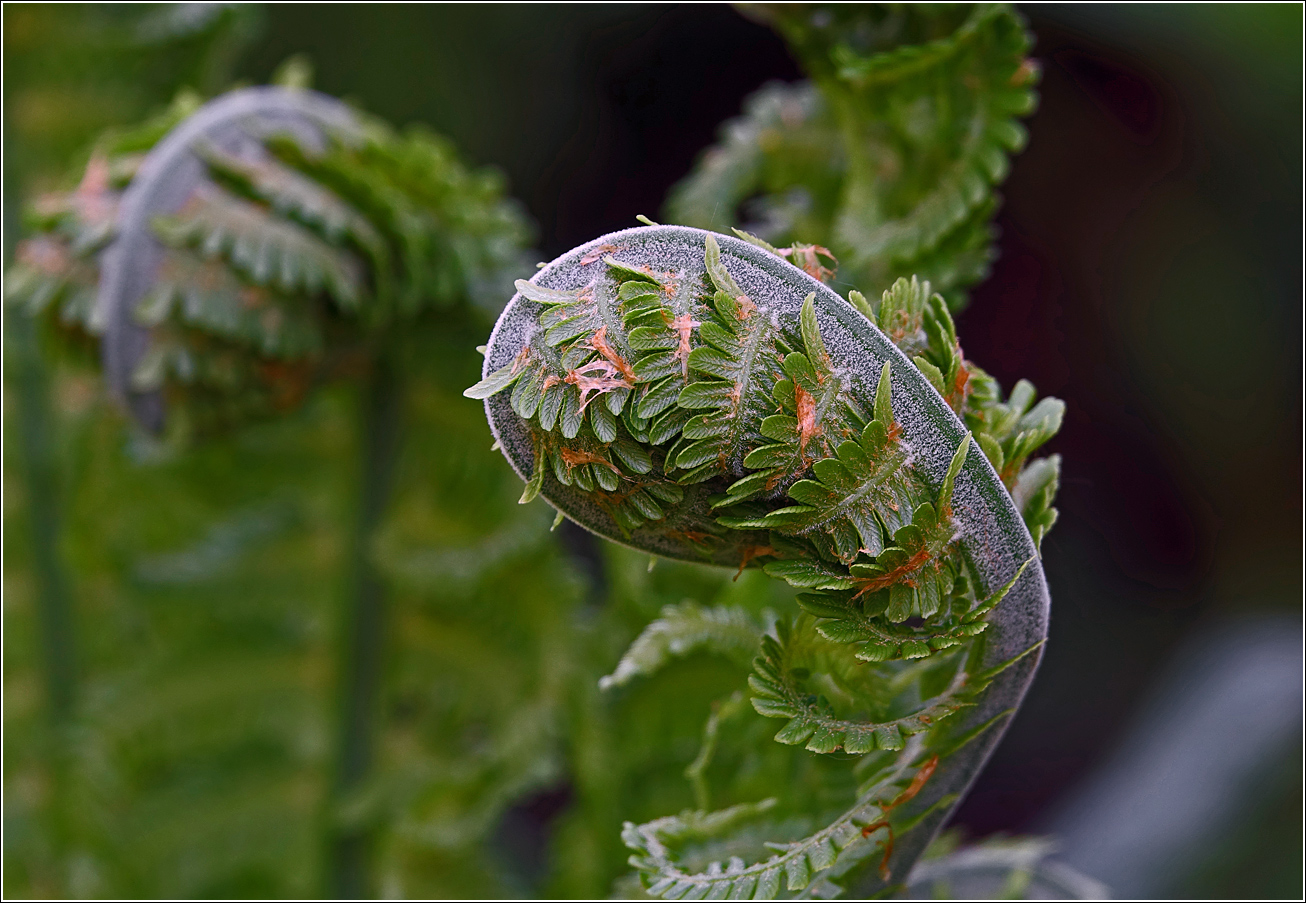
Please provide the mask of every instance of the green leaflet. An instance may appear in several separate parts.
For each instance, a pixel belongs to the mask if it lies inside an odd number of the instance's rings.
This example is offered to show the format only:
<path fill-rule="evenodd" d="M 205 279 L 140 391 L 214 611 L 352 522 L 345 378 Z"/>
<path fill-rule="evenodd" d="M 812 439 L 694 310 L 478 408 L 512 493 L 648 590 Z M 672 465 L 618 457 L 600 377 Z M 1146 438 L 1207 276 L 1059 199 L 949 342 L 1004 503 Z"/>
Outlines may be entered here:
<path fill-rule="evenodd" d="M 813 478 L 800 480 L 789 487 L 788 495 L 795 504 L 773 509 L 761 518 L 719 518 L 722 524 L 740 529 L 770 529 L 812 542 L 826 557 L 849 565 L 861 555 L 879 556 L 895 531 L 906 525 L 915 501 L 920 498 L 920 488 L 906 467 L 906 454 L 897 438 L 898 429 L 892 413 L 890 394 L 890 363 L 884 363 L 873 408 L 876 416 L 859 435 L 833 446 L 834 455 L 811 464 Z M 745 461 L 759 463 L 761 448 Z"/>
<path fill-rule="evenodd" d="M 853 754 L 902 749 L 905 737 L 929 730 L 933 725 L 964 707 L 978 690 L 958 662 L 951 665 L 953 676 L 937 694 L 921 701 L 907 713 L 881 720 L 859 720 L 838 717 L 830 701 L 822 695 L 810 693 L 803 682 L 809 670 L 795 666 L 795 658 L 802 659 L 801 651 L 795 652 L 795 630 L 787 625 L 779 625 L 777 637 L 763 637 L 761 656 L 754 661 L 754 673 L 749 679 L 755 710 L 767 717 L 788 719 L 788 723 L 774 738 L 780 743 L 803 746 L 811 752 L 830 753 L 841 749 Z M 809 634 L 802 645 L 815 647 L 827 656 L 846 654 L 847 646 Z M 847 690 L 851 698 L 861 700 L 853 690 Z M 885 684 L 892 687 L 893 681 L 885 677 Z M 830 645 L 821 651 L 822 642 Z M 946 662 L 933 667 L 948 667 Z"/>
<path fill-rule="evenodd" d="M 164 256 L 158 272 L 158 282 L 138 305 L 136 319 L 142 326 L 157 327 L 171 320 L 181 327 L 200 331 L 250 348 L 267 357 L 289 360 L 318 356 L 326 344 L 321 323 L 305 308 L 280 302 L 269 289 L 245 287 L 221 259 L 205 259 L 196 254 L 179 249 Z"/>
<path fill-rule="evenodd" d="M 155 227 L 160 238 L 169 244 L 193 246 L 207 258 L 224 257 L 255 285 L 273 285 L 287 293 L 303 292 L 309 294 L 325 290 L 342 308 L 353 309 L 365 299 L 361 264 L 349 251 L 334 248 L 303 227 L 292 222 L 269 219 L 262 208 L 213 186 L 199 190 L 185 208 L 175 216 L 157 219 Z"/>
<path fill-rule="evenodd" d="M 957 646 L 987 629 L 986 615 L 993 610 L 1012 588 L 1028 566 L 1027 560 L 1009 581 L 985 599 L 972 605 L 965 579 L 959 578 L 938 612 L 917 627 L 890 621 L 882 615 L 891 603 L 887 589 L 863 596 L 851 591 L 800 594 L 797 601 L 804 610 L 821 619 L 817 628 L 821 635 L 834 642 L 854 644 L 856 658 L 871 662 L 924 658 L 942 650 Z"/>
<path fill-rule="evenodd" d="M 709 235 L 706 240 L 705 263 L 714 291 L 711 316 L 698 328 L 701 344 L 689 354 L 688 366 L 696 378 L 680 392 L 676 403 L 694 414 L 685 424 L 682 438 L 668 454 L 668 471 L 677 470 L 677 479 L 684 483 L 698 482 L 720 475 L 741 475 L 745 450 L 755 448 L 765 440 L 760 424 L 769 411 L 775 376 L 782 366 L 784 344 L 766 310 L 745 295 L 723 265 L 718 243 Z"/>
<path fill-rule="evenodd" d="M 1036 390 L 1026 379 L 1016 383 L 1006 403 L 1000 401 L 996 386 L 985 385 L 968 412 L 968 419 L 982 423 L 985 453 L 1007 486 L 1013 488 L 1029 456 L 1054 436 L 1060 429 L 1065 407 L 1064 402 L 1054 398 L 1044 398 L 1035 404 Z"/>
<path fill-rule="evenodd" d="M 1037 67 L 1025 62 L 1030 41 L 1018 16 L 1004 3 L 968 7 L 910 6 L 888 9 L 832 5 L 757 7 L 755 13 L 781 32 L 813 80 L 809 85 L 764 88 L 746 102 L 744 115 L 722 128 L 722 139 L 694 173 L 675 188 L 668 203 L 669 220 L 710 228 L 743 225 L 773 245 L 793 244 L 795 239 L 827 246 L 843 263 L 843 279 L 879 289 L 900 275 L 914 273 L 933 282 L 956 307 L 964 302 L 964 289 L 984 276 L 992 253 L 989 221 L 995 209 L 993 187 L 1006 176 L 1008 154 L 1023 147 L 1024 132 L 1017 120 L 1033 110 Z M 744 201 L 744 214 L 760 225 L 731 222 Z"/>
<path fill-rule="evenodd" d="M 718 606 L 707 608 L 690 601 L 676 605 L 664 606 L 658 619 L 650 623 L 631 645 L 613 672 L 600 680 L 599 687 L 605 690 L 626 684 L 638 676 L 647 676 L 656 672 L 671 658 L 684 656 L 699 650 L 708 650 L 747 663 L 755 653 L 765 627 L 743 609 Z"/>
<path fill-rule="evenodd" d="M 310 224 L 333 244 L 348 237 L 382 266 L 387 253 L 383 239 L 377 230 L 354 205 L 317 182 L 273 158 L 261 159 L 242 157 L 227 153 L 214 146 L 200 146 L 198 151 L 213 173 L 227 179 L 259 200 L 266 202 L 279 214 Z"/>
<path fill-rule="evenodd" d="M 447 139 L 416 128 L 397 135 L 382 123 L 369 121 L 365 140 L 354 144 L 335 143 L 323 154 L 311 154 L 293 142 L 273 139 L 268 144 L 279 159 L 349 200 L 381 233 L 389 251 L 373 263 L 380 303 L 367 319 L 378 326 L 395 317 L 411 317 L 427 309 L 445 307 L 465 300 L 498 305 L 511 286 L 513 270 L 525 270 L 519 249 L 529 236 L 521 215 L 500 201 L 504 192 L 501 180 L 487 171 L 467 171 Z"/>
<path fill-rule="evenodd" d="M 1012 496 L 1037 546 L 1041 546 L 1041 540 L 1057 521 L 1058 511 L 1051 505 L 1058 487 L 1060 471 L 1060 455 L 1053 455 L 1033 462 L 1022 470 L 1012 490 Z"/>
<path fill-rule="evenodd" d="M 761 433 L 773 442 L 753 448 L 744 458 L 743 465 L 754 472 L 732 484 L 725 496 L 714 503 L 714 507 L 730 506 L 767 494 L 773 494 L 809 470 L 814 460 L 833 456 L 840 441 L 857 433 L 869 417 L 854 396 L 849 378 L 833 369 L 816 320 L 813 294 L 805 300 L 799 319 L 805 353 L 791 352 L 782 361 L 784 377 L 775 382 L 771 394 L 780 411 L 765 418 L 761 425 Z M 728 518 L 737 528 L 756 529 L 753 525 L 743 526 L 747 519 Z"/>

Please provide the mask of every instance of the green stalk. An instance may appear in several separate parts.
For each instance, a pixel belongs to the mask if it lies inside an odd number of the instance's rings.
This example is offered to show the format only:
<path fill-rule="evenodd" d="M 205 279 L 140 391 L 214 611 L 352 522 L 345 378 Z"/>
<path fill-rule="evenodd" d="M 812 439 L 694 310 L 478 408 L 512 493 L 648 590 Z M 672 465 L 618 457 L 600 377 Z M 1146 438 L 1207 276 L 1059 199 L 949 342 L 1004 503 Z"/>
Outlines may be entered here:
<path fill-rule="evenodd" d="M 72 848 L 74 833 L 71 780 L 72 753 L 71 736 L 77 701 L 77 665 L 76 634 L 69 581 L 58 550 L 60 529 L 58 481 L 54 457 L 48 371 L 38 351 L 36 331 L 30 318 L 21 315 L 5 317 L 7 346 L 16 365 L 15 382 L 21 441 L 20 463 L 30 519 L 33 570 L 36 582 L 36 606 L 43 677 L 47 704 L 50 795 L 45 814 L 50 841 L 59 859 Z"/>
<path fill-rule="evenodd" d="M 22 469 L 31 521 L 33 565 L 37 580 L 37 609 L 43 657 L 43 666 L 50 720 L 58 731 L 72 718 L 76 700 L 76 665 L 75 632 L 67 577 L 59 557 L 59 505 L 56 470 L 50 433 L 52 428 L 48 394 L 48 375 L 36 347 L 36 336 L 30 317 L 16 316 L 6 318 L 8 328 L 13 330 L 10 348 L 17 360 L 17 382 L 22 450 Z"/>
<path fill-rule="evenodd" d="M 335 770 L 329 801 L 326 877 L 326 896 L 359 900 L 370 894 L 372 832 L 367 825 L 342 819 L 342 809 L 366 782 L 372 763 L 382 665 L 385 627 L 385 588 L 370 559 L 370 549 L 390 494 L 399 443 L 403 389 L 393 363 L 379 356 L 362 395 L 359 418 L 361 452 L 357 517 L 348 557 L 349 583 L 341 620 L 338 656 L 338 727 Z"/>

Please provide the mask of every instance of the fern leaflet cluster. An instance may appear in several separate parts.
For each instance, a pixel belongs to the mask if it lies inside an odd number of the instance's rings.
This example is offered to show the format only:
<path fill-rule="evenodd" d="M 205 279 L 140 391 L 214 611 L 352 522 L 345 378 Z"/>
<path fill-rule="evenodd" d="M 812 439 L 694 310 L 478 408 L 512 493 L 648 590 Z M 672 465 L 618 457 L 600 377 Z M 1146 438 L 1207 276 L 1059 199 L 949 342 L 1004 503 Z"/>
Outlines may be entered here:
<path fill-rule="evenodd" d="M 670 220 L 720 231 L 739 224 L 775 244 L 806 243 L 833 249 L 854 284 L 883 285 L 898 275 L 912 272 L 932 281 L 954 307 L 964 303 L 965 289 L 985 276 L 992 254 L 990 221 L 997 202 L 992 188 L 1006 176 L 1009 154 L 1021 150 L 1026 136 L 1018 120 L 1033 111 L 1038 68 L 1027 56 L 1031 42 L 1018 15 L 1007 4 L 872 6 L 823 4 L 749 4 L 746 12 L 780 31 L 812 80 L 806 84 L 766 86 L 746 103 L 744 116 L 723 125 L 721 142 L 705 154 L 697 171 L 676 187 L 667 205 Z"/>

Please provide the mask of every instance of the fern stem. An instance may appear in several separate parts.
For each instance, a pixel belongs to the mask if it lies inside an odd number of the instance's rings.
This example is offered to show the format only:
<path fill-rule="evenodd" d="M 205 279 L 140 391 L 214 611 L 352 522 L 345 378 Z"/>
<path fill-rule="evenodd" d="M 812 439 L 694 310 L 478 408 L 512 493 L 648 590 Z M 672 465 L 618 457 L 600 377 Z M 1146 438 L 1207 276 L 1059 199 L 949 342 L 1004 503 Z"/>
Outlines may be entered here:
<path fill-rule="evenodd" d="M 44 672 L 50 720 L 58 730 L 71 719 L 76 703 L 76 649 L 72 607 L 66 573 L 58 553 L 59 523 L 59 499 L 50 433 L 52 428 L 48 392 L 48 373 L 36 349 L 36 337 L 31 319 L 18 316 L 5 318 L 12 332 L 10 349 L 17 360 L 17 382 L 22 442 L 22 469 L 31 521 L 32 555 L 37 581 L 37 614 L 40 627 Z"/>
<path fill-rule="evenodd" d="M 77 668 L 76 631 L 68 577 L 58 550 L 60 531 L 60 503 L 51 436 L 53 421 L 50 404 L 48 368 L 40 356 L 33 322 L 25 316 L 7 316 L 6 346 L 15 365 L 21 441 L 21 472 L 29 510 L 33 566 L 37 584 L 36 607 L 42 654 L 41 659 L 47 702 L 50 793 L 45 815 L 52 845 L 61 856 L 71 847 L 74 831 L 71 803 L 71 735 L 77 700 Z"/>
<path fill-rule="evenodd" d="M 393 363 L 378 355 L 362 396 L 358 421 L 361 451 L 357 516 L 348 557 L 349 585 L 341 620 L 338 654 L 338 726 L 335 773 L 330 796 L 326 875 L 328 897 L 355 899 L 366 897 L 370 891 L 370 859 L 372 840 L 368 828 L 342 822 L 342 809 L 363 786 L 371 769 L 382 667 L 385 626 L 385 587 L 370 559 L 371 543 L 384 513 L 392 487 L 394 466 L 399 451 L 403 385 Z"/>

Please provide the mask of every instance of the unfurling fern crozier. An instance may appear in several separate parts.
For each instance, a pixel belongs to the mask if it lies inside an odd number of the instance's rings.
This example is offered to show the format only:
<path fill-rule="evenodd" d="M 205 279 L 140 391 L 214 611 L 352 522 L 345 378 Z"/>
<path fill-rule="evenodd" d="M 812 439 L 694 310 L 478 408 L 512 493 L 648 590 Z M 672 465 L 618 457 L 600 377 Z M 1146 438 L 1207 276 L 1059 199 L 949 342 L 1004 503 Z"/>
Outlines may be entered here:
<path fill-rule="evenodd" d="M 1034 541 L 991 459 L 1009 448 L 1017 475 L 1038 440 L 995 415 L 1017 407 L 1020 421 L 1032 399 L 1015 398 L 1004 407 L 995 383 L 962 357 L 946 307 L 924 284 L 900 280 L 875 308 L 856 293 L 846 300 L 820 281 L 825 267 L 797 268 L 764 242 L 680 227 L 653 226 L 614 233 L 567 253 L 518 286 L 486 349 L 485 378 L 465 394 L 483 400 L 499 445 L 527 484 L 523 502 L 539 496 L 597 534 L 658 555 L 764 571 L 801 589 L 798 606 L 767 630 L 756 624 L 757 655 L 749 681 L 755 711 L 787 722 L 774 739 L 818 754 L 860 757 L 861 787 L 843 814 L 804 840 L 759 849 L 753 860 L 703 861 L 700 848 L 768 817 L 773 804 L 760 800 L 718 812 L 691 812 L 627 829 L 624 838 L 648 888 L 670 898 L 829 893 L 880 886 L 912 861 L 982 764 L 1033 673 L 1046 630 L 1047 598 Z M 605 686 L 617 686 L 650 671 L 662 661 L 638 643 Z M 708 649 L 715 618 L 669 608 L 666 617 L 700 625 Z M 658 621 L 649 630 L 672 636 L 678 625 Z M 1047 493 L 1034 517 L 1048 521 Z M 733 618 L 732 636 L 750 620 Z"/>

